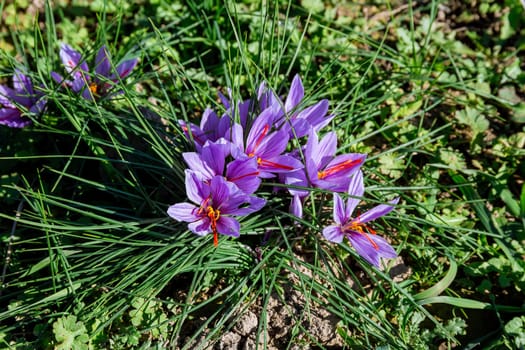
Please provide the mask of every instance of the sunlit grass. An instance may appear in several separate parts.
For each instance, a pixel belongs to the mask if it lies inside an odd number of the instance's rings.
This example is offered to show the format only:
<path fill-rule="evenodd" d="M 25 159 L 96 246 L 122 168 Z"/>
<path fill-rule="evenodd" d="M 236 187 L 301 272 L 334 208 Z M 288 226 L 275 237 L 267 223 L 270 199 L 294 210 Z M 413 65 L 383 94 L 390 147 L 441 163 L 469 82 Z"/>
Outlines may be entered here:
<path fill-rule="evenodd" d="M 106 43 L 117 61 L 130 53 L 141 59 L 137 70 L 121 83 L 123 93 L 113 100 L 87 101 L 56 86 L 48 73 L 59 68 L 58 45 L 65 35 L 55 23 L 67 21 L 67 14 L 46 6 L 43 31 L 37 26 L 12 38 L 22 60 L 9 53 L 2 53 L 3 72 L 25 65 L 48 97 L 47 110 L 29 129 L 0 129 L 1 196 L 5 202 L 0 217 L 4 246 L 0 321 L 4 326 L 0 334 L 2 345 L 51 348 L 61 345 L 57 328 L 71 314 L 84 326 L 92 348 L 179 347 L 185 349 L 208 348 L 244 322 L 243 315 L 254 313 L 258 320 L 249 340 L 259 347 L 329 346 L 313 326 L 320 321 L 330 325 L 337 347 L 424 349 L 441 342 L 448 345 L 489 340 L 506 325 L 510 312 L 523 313 L 522 306 L 498 299 L 500 291 L 522 296 L 520 273 L 524 268 L 519 245 L 520 217 L 506 214 L 502 200 L 522 217 L 525 195 L 513 200 L 512 193 L 488 206 L 488 199 L 499 198 L 490 184 L 477 182 L 486 175 L 511 178 L 513 159 L 501 156 L 509 171 L 495 174 L 476 147 L 489 147 L 480 141 L 471 141 L 467 152 L 456 134 L 469 129 L 457 121 L 453 111 L 472 105 L 484 112 L 493 125 L 499 125 L 491 111 L 512 107 L 475 82 L 475 76 L 457 49 L 460 43 L 439 37 L 428 23 L 438 23 L 439 3 L 433 2 L 421 8 L 411 3 L 384 22 L 337 21 L 291 2 L 217 6 L 189 1 L 173 11 L 156 4 L 154 16 L 130 17 L 122 3 L 116 12 L 97 12 L 96 30 L 82 49 L 91 63 L 99 46 Z M 269 201 L 263 210 L 242 219 L 240 239 L 221 238 L 217 248 L 210 234 L 200 238 L 166 215 L 167 206 L 186 200 L 182 152 L 191 151 L 177 120 L 197 122 L 207 106 L 223 113 L 217 92 L 242 100 L 256 95 L 260 82 L 285 95 L 296 72 L 304 79 L 306 107 L 324 98 L 330 99 L 330 113 L 337 115 L 326 129 L 337 133 L 339 154 L 349 152 L 369 153 L 363 168 L 366 186 L 364 209 L 400 196 L 401 201 L 392 213 L 374 223 L 374 230 L 393 244 L 400 258 L 385 261 L 382 269 L 371 267 L 349 244 L 335 245 L 325 240 L 320 232 L 332 221 L 332 194 L 314 188 L 305 205 L 304 217 L 298 220 L 288 213 L 289 197 L 274 190 L 279 184 L 267 180 L 258 192 Z M 465 335 L 471 310 L 486 309 L 483 317 L 501 317 L 494 333 Z M 496 280 L 482 277 L 499 266 L 508 283 L 495 287 Z M 274 327 L 275 316 L 287 321 L 282 335 Z M 73 335 L 74 323 L 64 327 Z M 487 267 L 481 262 L 500 259 Z M 475 168 L 475 158 L 484 168 Z"/>

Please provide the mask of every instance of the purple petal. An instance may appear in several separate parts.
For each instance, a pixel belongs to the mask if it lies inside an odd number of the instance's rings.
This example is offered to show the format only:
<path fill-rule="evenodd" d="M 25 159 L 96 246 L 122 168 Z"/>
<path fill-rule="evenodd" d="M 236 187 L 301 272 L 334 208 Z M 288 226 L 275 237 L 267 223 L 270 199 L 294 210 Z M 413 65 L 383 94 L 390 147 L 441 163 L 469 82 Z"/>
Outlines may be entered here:
<path fill-rule="evenodd" d="M 303 214 L 303 212 L 302 197 L 298 194 L 297 194 L 293 196 L 291 201 L 289 210 L 291 214 L 299 218 L 302 218 Z"/>
<path fill-rule="evenodd" d="M 285 174 L 284 184 L 290 185 L 287 190 L 293 195 L 297 195 L 302 197 L 307 196 L 309 192 L 307 190 L 299 189 L 291 187 L 291 186 L 308 187 L 309 184 L 305 173 L 304 169 L 299 169 L 299 170 Z"/>
<path fill-rule="evenodd" d="M 260 143 L 257 145 L 257 149 L 251 152 L 261 158 L 271 158 L 279 155 L 283 153 L 288 145 L 289 137 L 287 132 L 283 130 L 278 130 L 280 131 L 269 133 L 266 137 L 262 138 Z"/>
<path fill-rule="evenodd" d="M 43 97 L 42 96 L 34 105 L 29 108 L 29 112 L 36 114 L 40 114 L 45 107 L 47 103 L 47 98 Z"/>
<path fill-rule="evenodd" d="M 73 92 L 77 93 L 82 92 L 84 94 L 85 90 L 89 90 L 89 77 L 87 77 L 83 74 L 79 74 L 81 75 L 76 76 L 71 83 L 71 88 Z M 87 95 L 87 99 L 91 99 L 91 97 Z"/>
<path fill-rule="evenodd" d="M 354 248 L 358 254 L 371 264 L 379 268 L 379 251 L 372 245 L 368 239 L 359 233 L 358 233 L 348 235 L 348 238 L 351 244 Z"/>
<path fill-rule="evenodd" d="M 59 73 L 52 71 L 51 74 L 52 79 L 56 81 L 58 84 L 62 84 L 69 85 L 72 83 L 70 82 L 64 81 L 64 78 Z"/>
<path fill-rule="evenodd" d="M 282 103 L 272 90 L 267 88 L 265 82 L 262 82 L 259 87 L 257 97 L 258 95 L 259 106 L 261 110 L 263 110 L 269 107 L 277 105 L 278 106 L 282 105 Z"/>
<path fill-rule="evenodd" d="M 316 104 L 307 108 L 300 112 L 297 116 L 298 119 L 303 119 L 307 120 L 309 125 L 312 127 L 315 132 L 317 132 L 324 126 L 329 123 L 333 116 L 329 117 L 325 117 L 328 110 L 329 104 L 328 100 L 325 99 L 320 101 Z"/>
<path fill-rule="evenodd" d="M 225 108 L 225 109 L 229 109 L 230 107 L 230 99 L 228 98 L 219 91 L 218 94 L 221 101 L 221 102 Z M 229 92 L 231 92 L 230 90 Z"/>
<path fill-rule="evenodd" d="M 173 205 L 169 207 L 167 211 L 168 215 L 178 221 L 193 222 L 200 219 L 200 216 L 195 215 L 198 209 L 195 205 L 188 203 L 182 202 L 184 203 L 178 203 Z"/>
<path fill-rule="evenodd" d="M 0 111 L 0 125 L 5 125 L 12 128 L 22 128 L 27 126 L 31 124 L 31 120 L 28 119 L 21 116 L 21 112 L 17 109 L 11 108 L 2 108 Z"/>
<path fill-rule="evenodd" d="M 323 229 L 323 236 L 329 241 L 336 243 L 341 243 L 343 240 L 344 236 L 345 236 L 343 232 L 341 231 L 340 226 L 335 225 L 331 225 Z"/>
<path fill-rule="evenodd" d="M 233 123 L 229 116 L 224 116 L 219 119 L 218 125 L 214 131 L 214 135 L 215 139 L 224 138 L 227 140 L 231 140 L 231 128 L 233 124 Z"/>
<path fill-rule="evenodd" d="M 16 68 L 14 76 L 13 74 L 13 85 L 14 89 L 18 92 L 18 94 L 25 96 L 31 96 L 35 94 L 34 92 L 32 83 L 29 77 L 25 75 L 20 71 Z"/>
<path fill-rule="evenodd" d="M 238 112 L 238 115 L 240 123 L 243 127 L 244 128 L 246 128 L 248 120 L 248 116 L 251 109 L 253 109 L 254 104 L 252 100 L 247 100 L 238 104 L 237 108 Z M 232 117 L 235 118 L 235 112 Z"/>
<path fill-rule="evenodd" d="M 382 204 L 375 207 L 369 210 L 363 214 L 358 217 L 359 222 L 361 223 L 365 223 L 376 219 L 387 214 L 393 210 L 395 205 L 398 203 L 399 199 L 398 197 L 390 202 L 392 204 L 390 205 L 386 204 Z"/>
<path fill-rule="evenodd" d="M 333 218 L 336 224 L 341 225 L 342 225 L 346 224 L 349 218 L 345 209 L 345 206 L 343 201 L 340 196 L 336 193 L 334 193 L 333 196 Z"/>
<path fill-rule="evenodd" d="M 348 197 L 346 205 L 346 218 L 350 218 L 353 212 L 361 200 L 360 198 L 363 196 L 365 189 L 363 179 L 363 174 L 360 170 L 353 175 L 350 181 L 348 188 L 348 194 L 358 198 Z"/>
<path fill-rule="evenodd" d="M 241 192 L 233 183 L 227 183 L 223 176 L 219 175 L 213 177 L 210 181 L 210 191 L 212 202 L 213 207 L 222 210 L 220 211 L 226 214 L 230 212 L 226 209 L 241 203 L 243 202 L 238 203 L 234 200 L 238 198 L 235 197 L 235 191 Z"/>
<path fill-rule="evenodd" d="M 187 136 L 188 140 L 193 140 L 196 146 L 200 146 L 205 145 L 204 144 L 207 139 L 207 138 L 199 127 L 194 124 L 190 123 L 187 123 L 183 120 L 178 120 L 179 125 L 181 125 L 181 127 L 185 135 Z"/>
<path fill-rule="evenodd" d="M 200 151 L 203 162 L 207 164 L 212 171 L 217 175 L 223 175 L 224 171 L 226 157 L 230 155 L 231 151 L 231 144 L 223 138 L 218 141 L 213 143 L 207 142 L 204 146 Z"/>
<path fill-rule="evenodd" d="M 109 77 L 111 67 L 109 58 L 106 46 L 104 44 L 99 50 L 96 57 L 95 62 L 95 73 L 103 77 Z"/>
<path fill-rule="evenodd" d="M 240 190 L 247 194 L 251 194 L 255 192 L 259 187 L 261 182 L 260 178 L 258 177 L 259 173 L 257 169 L 257 162 L 255 158 L 249 158 L 245 159 L 238 159 L 234 160 L 227 165 L 226 170 L 226 177 L 228 181 L 235 183 Z"/>
<path fill-rule="evenodd" d="M 230 207 L 222 211 L 231 215 L 242 216 L 250 214 L 258 211 L 265 206 L 266 200 L 262 198 L 254 196 L 248 196 L 243 193 L 240 190 L 237 195 L 239 198 L 243 198 L 242 207 L 238 205 L 234 207 Z"/>
<path fill-rule="evenodd" d="M 61 47 L 60 54 L 59 54 L 67 72 L 71 73 L 77 68 L 88 73 L 89 69 L 85 62 L 80 63 L 82 58 L 81 54 L 66 44 L 62 44 Z"/>
<path fill-rule="evenodd" d="M 117 66 L 116 70 L 120 79 L 122 79 L 128 76 L 134 68 L 136 65 L 138 61 L 138 59 L 130 59 L 132 60 L 127 60 L 123 62 Z M 112 80 L 116 82 L 117 81 L 118 81 L 115 76 Z"/>
<path fill-rule="evenodd" d="M 211 108 L 206 108 L 202 116 L 200 124 L 200 128 L 209 140 L 214 141 L 217 139 L 216 134 L 219 122 L 219 118 L 215 112 Z"/>
<path fill-rule="evenodd" d="M 196 172 L 186 169 L 185 172 L 185 176 L 186 194 L 191 201 L 199 205 L 209 196 L 210 190 L 208 186 L 206 186 Z"/>
<path fill-rule="evenodd" d="M 285 111 L 288 113 L 300 103 L 304 96 L 304 88 L 300 79 L 299 75 L 295 75 L 290 88 L 290 91 L 285 102 Z"/>
<path fill-rule="evenodd" d="M 240 233 L 240 226 L 239 222 L 235 219 L 230 217 L 222 216 L 222 214 L 217 222 L 216 221 L 216 226 L 218 233 L 228 236 L 237 237 L 239 237 Z"/>
<path fill-rule="evenodd" d="M 340 178 L 347 178 L 358 171 L 364 162 L 366 158 L 366 154 L 352 153 L 347 154 L 338 155 L 326 164 L 326 166 L 320 167 L 322 170 L 318 175 L 318 179 L 327 181 L 336 179 L 339 181 Z M 347 188 L 344 188 L 343 191 L 347 191 Z"/>
<path fill-rule="evenodd" d="M 335 132 L 328 132 L 322 139 L 318 144 L 316 148 L 316 153 L 315 158 L 317 161 L 318 169 L 324 168 L 334 156 L 337 150 L 337 137 Z"/>
<path fill-rule="evenodd" d="M 244 149 L 245 151 L 244 144 L 244 131 L 241 125 L 236 123 L 232 125 L 231 130 L 231 141 L 236 147 L 235 153 L 232 149 L 232 155 L 234 158 L 238 158 L 245 154 Z"/>
<path fill-rule="evenodd" d="M 246 215 L 256 210 L 246 207 L 250 202 L 251 197 L 240 190 L 234 183 L 227 181 L 223 178 L 222 179 L 224 185 L 227 189 L 228 193 L 228 197 L 224 201 L 218 205 L 218 209 L 220 210 L 222 214 L 235 215 Z"/>
<path fill-rule="evenodd" d="M 6 107 L 15 108 L 16 108 L 16 105 L 12 103 L 16 95 L 16 92 L 12 89 L 6 86 L 2 85 L 0 85 L 0 105 L 2 105 Z"/>
<path fill-rule="evenodd" d="M 393 258 L 397 256 L 397 255 L 393 248 L 381 237 L 376 235 L 370 234 L 366 236 L 362 234 L 356 232 L 349 235 L 348 238 L 350 242 L 358 254 L 371 264 L 379 268 L 380 257 Z M 375 247 L 370 241 L 371 239 L 376 245 Z"/>
<path fill-rule="evenodd" d="M 188 166 L 192 171 L 197 172 L 201 174 L 203 179 L 210 180 L 213 176 L 218 175 L 207 163 L 203 162 L 201 155 L 195 152 L 186 152 L 182 154 L 185 161 Z"/>
<path fill-rule="evenodd" d="M 325 167 L 326 164 L 334 157 L 336 150 L 337 144 L 337 140 L 335 132 L 331 132 L 325 135 L 321 142 L 318 141 L 318 137 L 316 133 L 312 131 L 309 135 L 305 150 L 305 157 L 308 162 L 317 170 L 312 174 L 309 173 L 310 177 L 313 177 L 317 175 L 317 171 Z"/>
<path fill-rule="evenodd" d="M 203 236 L 211 232 L 210 223 L 210 222 L 209 218 L 205 216 L 201 219 L 194 222 L 188 224 L 188 229 L 194 233 L 200 236 Z"/>
<path fill-rule="evenodd" d="M 246 148 L 245 152 L 248 154 L 258 154 L 258 149 L 261 144 L 270 132 L 271 131 L 273 115 L 271 109 L 266 109 L 256 118 L 250 129 L 246 142 Z"/>
<path fill-rule="evenodd" d="M 86 87 L 87 88 L 84 88 L 81 94 L 81 96 L 85 99 L 89 101 L 93 101 L 94 99 L 93 93 L 92 93 L 90 89 Z"/>
<path fill-rule="evenodd" d="M 307 120 L 303 119 L 293 118 L 293 119 L 285 121 L 283 125 L 282 130 L 286 131 L 291 139 L 296 138 L 301 138 L 309 134 L 309 133 L 312 128 L 310 124 Z"/>

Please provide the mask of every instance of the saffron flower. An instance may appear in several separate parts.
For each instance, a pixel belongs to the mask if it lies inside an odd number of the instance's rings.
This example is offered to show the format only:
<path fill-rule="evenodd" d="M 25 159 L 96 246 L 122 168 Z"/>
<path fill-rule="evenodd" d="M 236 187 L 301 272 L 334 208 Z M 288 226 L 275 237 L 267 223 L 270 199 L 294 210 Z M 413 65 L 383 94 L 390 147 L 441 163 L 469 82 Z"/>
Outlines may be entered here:
<path fill-rule="evenodd" d="M 219 175 L 224 176 L 226 180 L 233 183 L 246 194 L 253 194 L 259 187 L 261 180 L 258 176 L 259 174 L 256 158 L 235 159 L 227 163 L 227 158 L 231 156 L 231 149 L 233 145 L 228 141 L 222 138 L 214 142 L 207 141 L 205 145 L 201 148 L 200 153 L 194 152 L 187 152 L 182 154 L 190 170 L 194 171 L 200 174 L 204 181 L 209 181 L 215 176 Z"/>
<path fill-rule="evenodd" d="M 395 251 L 384 238 L 378 236 L 374 230 L 367 225 L 367 223 L 389 213 L 394 209 L 394 205 L 398 203 L 399 198 L 394 199 L 387 204 L 382 204 L 375 207 L 356 217 L 352 217 L 352 214 L 356 208 L 364 192 L 363 176 L 361 170 L 353 176 L 348 189 L 348 194 L 351 196 L 347 199 L 346 206 L 338 194 L 334 192 L 334 201 L 333 216 L 335 223 L 323 229 L 323 236 L 328 240 L 335 243 L 341 243 L 345 236 L 358 254 L 371 264 L 379 268 L 380 258 L 395 258 L 397 255 Z"/>
<path fill-rule="evenodd" d="M 303 153 L 305 162 L 305 168 L 285 174 L 284 175 L 284 182 L 288 185 L 302 187 L 311 187 L 338 192 L 344 192 L 347 190 L 352 177 L 360 168 L 366 158 L 366 154 L 354 153 L 345 154 L 336 156 L 337 146 L 337 140 L 335 132 L 327 133 L 320 142 L 315 130 L 311 130 Z M 308 195 L 308 191 L 302 189 L 290 187 L 289 191 L 293 197 L 290 208 L 291 213 L 298 217 L 302 217 L 302 200 Z"/>
<path fill-rule="evenodd" d="M 249 214 L 262 208 L 265 204 L 265 200 L 254 196 L 250 196 L 241 191 L 236 185 L 228 181 L 221 176 L 214 176 L 211 180 L 204 182 L 197 172 L 186 170 L 186 192 L 189 199 L 192 203 L 178 203 L 169 207 L 167 212 L 173 218 L 178 221 L 188 222 L 188 229 L 199 236 L 203 236 L 209 233 L 213 233 L 214 239 L 214 245 L 218 246 L 218 234 L 235 237 L 240 236 L 240 223 L 233 216 L 241 216 Z"/>
<path fill-rule="evenodd" d="M 26 112 L 37 114 L 41 113 L 45 106 L 47 101 L 42 92 L 35 90 L 29 77 L 19 70 L 15 70 L 13 77 L 13 89 L 0 84 L 0 105 L 3 105 L 0 109 L 0 125 L 5 125 L 14 128 L 22 128 L 31 124 L 31 120 L 25 116 Z"/>
<path fill-rule="evenodd" d="M 303 164 L 297 159 L 291 155 L 283 154 L 287 147 L 289 139 L 288 133 L 282 130 L 272 131 L 272 121 L 276 110 L 271 106 L 262 112 L 253 122 L 246 138 L 246 146 L 244 143 L 244 128 L 238 124 L 234 124 L 232 128 L 232 143 L 237 146 L 238 152 L 232 151 L 234 158 L 244 157 L 255 158 L 258 165 L 259 177 L 264 178 L 269 178 L 273 177 L 275 173 L 286 173 L 302 168 Z"/>
<path fill-rule="evenodd" d="M 107 49 L 105 45 L 100 48 L 96 56 L 94 74 L 90 74 L 88 65 L 82 58 L 81 54 L 66 44 L 61 44 L 60 57 L 71 80 L 65 79 L 59 74 L 55 72 L 51 73 L 52 78 L 58 83 L 70 88 L 74 92 L 79 94 L 84 98 L 91 101 L 95 98 L 106 96 L 115 84 L 129 75 L 137 63 L 138 59 L 132 59 L 124 61 L 114 68 L 112 67 L 110 58 Z"/>
<path fill-rule="evenodd" d="M 304 98 L 304 87 L 299 75 L 295 75 L 290 88 L 290 91 L 284 103 L 284 113 L 276 121 L 277 124 L 289 133 L 290 137 L 295 137 L 300 138 L 309 134 L 310 130 L 317 132 L 331 121 L 335 115 L 326 116 L 329 104 L 328 100 L 324 99 L 311 106 L 303 109 L 299 108 L 301 103 Z"/>

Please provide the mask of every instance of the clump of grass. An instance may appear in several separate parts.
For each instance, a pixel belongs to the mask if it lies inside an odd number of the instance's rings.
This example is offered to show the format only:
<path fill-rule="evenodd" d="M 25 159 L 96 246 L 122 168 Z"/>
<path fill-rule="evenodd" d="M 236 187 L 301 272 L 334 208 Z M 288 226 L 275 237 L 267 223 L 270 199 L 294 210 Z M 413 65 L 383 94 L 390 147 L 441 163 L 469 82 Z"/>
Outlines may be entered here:
<path fill-rule="evenodd" d="M 85 23 L 76 23 L 63 8 L 45 6 L 41 26 L 19 22 L 17 34 L 2 39 L 12 48 L 0 57 L 5 84 L 14 68 L 27 67 L 31 78 L 48 99 L 44 114 L 29 116 L 34 125 L 20 130 L 1 128 L 0 225 L 4 244 L 0 320 L 4 325 L 0 339 L 6 347 L 63 348 L 210 347 L 238 330 L 247 315 L 256 315 L 255 327 L 241 340 L 254 346 L 285 348 L 297 345 L 426 349 L 439 343 L 456 344 L 520 345 L 520 318 L 523 308 L 502 295 L 522 297 L 524 192 L 521 164 L 523 131 L 514 131 L 521 124 L 520 83 L 519 63 L 498 74 L 484 58 L 501 56 L 520 62 L 510 51 L 510 39 L 522 31 L 518 24 L 505 34 L 501 53 L 472 51 L 481 39 L 472 33 L 463 38 L 441 18 L 444 7 L 432 1 L 428 6 L 379 7 L 369 20 L 344 14 L 351 8 L 275 2 L 216 6 L 212 3 L 174 2 L 172 6 L 152 1 L 145 7 L 134 3 L 86 9 Z M 389 238 L 400 257 L 379 269 L 369 266 L 348 244 L 334 245 L 323 239 L 321 231 L 331 220 L 331 195 L 315 189 L 301 219 L 288 214 L 288 199 L 271 191 L 279 183 L 268 181 L 260 193 L 269 201 L 264 209 L 243 219 L 240 239 L 222 239 L 218 249 L 166 215 L 168 205 L 185 200 L 183 152 L 193 150 L 177 121 L 198 122 L 206 106 L 224 112 L 217 96 L 228 88 L 235 99 L 254 96 L 262 80 L 281 95 L 287 91 L 294 73 L 300 73 L 306 88 L 305 105 L 328 97 L 334 117 L 328 129 L 337 132 L 339 153 L 358 152 L 370 154 L 363 168 L 369 206 L 385 202 L 385 196 L 401 196 L 400 206 L 387 219 L 374 223 L 374 229 Z M 92 60 L 101 44 L 106 44 L 117 61 L 133 51 L 141 63 L 130 77 L 118 83 L 125 93 L 113 99 L 87 101 L 53 83 L 49 73 L 59 68 L 59 41 L 68 41 Z M 483 333 L 471 332 L 477 315 L 498 320 Z M 332 337 L 322 336 L 313 325 L 317 322 L 330 324 Z M 85 34 L 71 35 L 70 27 L 89 32 L 82 46 L 77 40 Z M 271 326 L 279 317 L 284 333 Z M 513 127 L 504 125 L 504 116 L 510 116 Z M 495 137 L 494 147 L 486 139 Z"/>

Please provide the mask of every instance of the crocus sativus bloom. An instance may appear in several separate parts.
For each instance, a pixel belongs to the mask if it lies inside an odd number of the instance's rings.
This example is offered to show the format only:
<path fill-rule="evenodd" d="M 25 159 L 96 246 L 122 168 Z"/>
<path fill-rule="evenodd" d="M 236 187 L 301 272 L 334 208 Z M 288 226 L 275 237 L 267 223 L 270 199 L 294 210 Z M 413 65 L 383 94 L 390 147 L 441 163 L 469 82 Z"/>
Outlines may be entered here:
<path fill-rule="evenodd" d="M 240 236 L 240 223 L 233 216 L 244 216 L 260 209 L 265 205 L 265 200 L 254 196 L 250 196 L 241 191 L 236 185 L 228 181 L 222 176 L 217 175 L 207 182 L 202 181 L 198 173 L 187 169 L 186 172 L 186 193 L 191 203 L 184 202 L 175 204 L 169 207 L 167 212 L 173 218 L 179 221 L 189 222 L 188 226 L 189 230 L 198 235 L 203 236 L 209 233 L 213 233 L 214 237 L 214 245 L 218 246 L 218 234 L 236 237 Z"/>
<path fill-rule="evenodd" d="M 324 228 L 323 233 L 324 237 L 332 242 L 339 243 L 346 237 L 358 254 L 371 264 L 379 267 L 380 258 L 395 258 L 397 255 L 395 251 L 385 239 L 377 235 L 375 231 L 368 226 L 367 223 L 389 213 L 394 209 L 394 205 L 398 203 L 399 198 L 394 199 L 387 204 L 381 204 L 374 207 L 362 214 L 352 218 L 352 215 L 364 193 L 364 188 L 362 172 L 360 171 L 353 176 L 349 186 L 348 193 L 350 197 L 347 200 L 346 205 L 338 194 L 334 192 L 334 201 L 333 216 L 335 224 Z"/>

